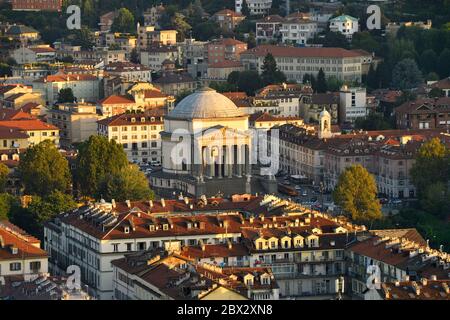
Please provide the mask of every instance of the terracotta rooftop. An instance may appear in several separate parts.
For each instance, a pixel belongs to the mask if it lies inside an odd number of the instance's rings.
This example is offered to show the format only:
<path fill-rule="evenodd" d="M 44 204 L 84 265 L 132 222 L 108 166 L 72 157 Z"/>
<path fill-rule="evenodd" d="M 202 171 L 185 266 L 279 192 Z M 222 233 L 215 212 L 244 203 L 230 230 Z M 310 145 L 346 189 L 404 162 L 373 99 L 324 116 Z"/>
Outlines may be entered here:
<path fill-rule="evenodd" d="M 265 57 L 269 52 L 275 57 L 320 57 L 339 58 L 343 58 L 360 57 L 363 55 L 359 52 L 356 52 L 351 50 L 347 50 L 342 48 L 322 47 L 323 48 L 310 47 L 306 47 L 302 48 L 298 47 L 283 46 L 271 45 L 260 45 L 256 47 L 245 51 L 240 54 L 242 55 L 255 55 L 261 57 Z"/>

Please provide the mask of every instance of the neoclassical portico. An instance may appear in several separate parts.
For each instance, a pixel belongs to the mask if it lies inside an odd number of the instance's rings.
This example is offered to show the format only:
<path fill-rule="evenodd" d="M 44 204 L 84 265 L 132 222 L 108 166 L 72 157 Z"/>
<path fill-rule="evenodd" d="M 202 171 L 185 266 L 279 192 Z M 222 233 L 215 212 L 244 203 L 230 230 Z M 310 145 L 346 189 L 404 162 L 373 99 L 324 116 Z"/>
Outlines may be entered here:
<path fill-rule="evenodd" d="M 226 195 L 236 193 L 251 192 L 252 164 L 251 164 L 252 144 L 251 133 L 248 127 L 248 115 L 242 112 L 230 99 L 210 88 L 201 88 L 181 101 L 165 118 L 165 131 L 161 133 L 162 143 L 162 170 L 151 175 L 152 187 L 159 191 L 167 191 L 174 189 L 196 196 L 202 195 L 213 196 L 219 193 Z"/>

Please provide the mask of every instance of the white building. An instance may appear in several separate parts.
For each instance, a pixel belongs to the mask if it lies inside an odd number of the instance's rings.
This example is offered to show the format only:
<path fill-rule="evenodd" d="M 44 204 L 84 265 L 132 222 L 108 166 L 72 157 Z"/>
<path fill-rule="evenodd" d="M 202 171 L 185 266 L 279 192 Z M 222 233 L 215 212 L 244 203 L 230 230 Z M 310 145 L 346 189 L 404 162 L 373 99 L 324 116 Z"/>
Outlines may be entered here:
<path fill-rule="evenodd" d="M 34 47 L 23 47 L 16 49 L 12 52 L 12 56 L 19 65 L 23 64 L 44 63 L 54 62 L 56 55 L 56 50 L 48 46 L 38 46 Z"/>
<path fill-rule="evenodd" d="M 358 118 L 363 118 L 367 116 L 368 112 L 366 96 L 366 89 L 357 87 L 353 88 L 350 88 L 344 85 L 340 91 L 340 98 L 339 115 L 340 123 L 347 122 L 354 122 Z"/>
<path fill-rule="evenodd" d="M 302 48 L 286 46 L 266 45 L 260 45 L 256 47 L 248 50 L 241 53 L 241 61 L 246 70 L 255 70 L 261 73 L 264 59 L 269 52 L 273 55 L 277 63 L 278 69 L 283 72 L 290 81 L 302 82 L 304 74 L 312 74 L 317 77 L 320 68 L 324 71 L 326 78 L 333 76 L 340 80 L 352 82 L 352 81 L 361 82 L 362 72 L 362 64 L 367 55 L 356 50 L 348 50 L 341 48 L 322 48 L 310 47 Z"/>
<path fill-rule="evenodd" d="M 143 65 L 136 64 L 129 62 L 114 62 L 105 66 L 104 71 L 110 75 L 119 76 L 124 80 L 130 82 L 136 81 L 145 82 L 151 82 L 151 69 Z"/>
<path fill-rule="evenodd" d="M 251 15 L 262 15 L 267 14 L 270 10 L 272 6 L 272 0 L 245 0 L 249 9 Z M 242 13 L 242 7 L 244 0 L 235 0 L 235 11 L 238 13 Z"/>
<path fill-rule="evenodd" d="M 6 221 L 0 221 L 0 286 L 4 281 L 4 277 L 13 276 L 22 276 L 25 281 L 31 280 L 40 276 L 48 274 L 48 254 L 40 248 L 40 240 L 37 239 L 25 233 L 25 232 L 14 225 Z"/>
<path fill-rule="evenodd" d="M 353 34 L 359 31 L 359 24 L 358 19 L 355 18 L 347 15 L 342 15 L 329 20 L 330 24 L 329 26 L 330 30 L 329 31 L 342 33 L 344 35 L 350 40 L 352 39 Z"/>
<path fill-rule="evenodd" d="M 165 212 L 173 207 L 174 203 L 187 205 L 182 201 L 161 199 L 159 202 L 148 201 L 120 203 L 98 203 L 94 205 L 81 207 L 49 222 L 44 226 L 45 240 L 45 250 L 51 254 L 50 267 L 53 275 L 64 272 L 69 265 L 78 265 L 81 269 L 82 282 L 88 285 L 99 299 L 114 299 L 113 282 L 114 276 L 111 261 L 122 258 L 126 253 L 145 250 L 153 248 L 178 249 L 185 245 L 198 245 L 200 240 L 209 243 L 224 243 L 229 239 L 236 243 L 240 235 L 238 216 L 217 214 L 217 207 L 213 212 L 218 225 L 213 228 L 204 229 L 211 216 L 207 215 L 183 216 L 169 216 L 165 218 L 157 218 L 149 212 Z M 139 225 L 139 232 L 136 223 L 145 219 L 145 223 Z"/>
<path fill-rule="evenodd" d="M 98 134 L 108 137 L 109 140 L 113 140 L 122 145 L 130 162 L 139 163 L 156 162 L 161 163 L 161 143 L 160 132 L 164 130 L 163 113 L 157 109 L 141 113 L 137 113 L 123 114 L 104 119 L 98 121 Z"/>
<path fill-rule="evenodd" d="M 283 22 L 280 30 L 282 37 L 282 42 L 300 45 L 306 45 L 307 41 L 315 36 L 318 32 L 318 27 L 317 23 L 308 19 L 294 18 L 290 19 L 287 19 Z"/>
<path fill-rule="evenodd" d="M 98 77 L 88 74 L 70 74 L 58 73 L 58 74 L 46 76 L 33 82 L 33 88 L 42 94 L 46 102 L 50 105 L 52 105 L 57 102 L 59 93 L 61 89 L 71 88 L 74 95 L 78 101 L 94 102 L 98 101 L 100 94 L 100 80 Z"/>

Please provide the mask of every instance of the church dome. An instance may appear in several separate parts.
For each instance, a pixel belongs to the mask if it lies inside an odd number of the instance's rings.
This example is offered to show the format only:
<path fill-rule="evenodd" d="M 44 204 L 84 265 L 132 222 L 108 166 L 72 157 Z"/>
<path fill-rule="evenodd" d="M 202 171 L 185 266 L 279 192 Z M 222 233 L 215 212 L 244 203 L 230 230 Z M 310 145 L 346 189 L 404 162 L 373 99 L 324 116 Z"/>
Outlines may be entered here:
<path fill-rule="evenodd" d="M 235 103 L 225 96 L 208 87 L 204 87 L 189 95 L 179 102 L 179 104 L 169 113 L 168 117 L 179 119 L 199 119 L 222 118 L 232 118 L 247 115 L 239 109 L 235 104 Z"/>

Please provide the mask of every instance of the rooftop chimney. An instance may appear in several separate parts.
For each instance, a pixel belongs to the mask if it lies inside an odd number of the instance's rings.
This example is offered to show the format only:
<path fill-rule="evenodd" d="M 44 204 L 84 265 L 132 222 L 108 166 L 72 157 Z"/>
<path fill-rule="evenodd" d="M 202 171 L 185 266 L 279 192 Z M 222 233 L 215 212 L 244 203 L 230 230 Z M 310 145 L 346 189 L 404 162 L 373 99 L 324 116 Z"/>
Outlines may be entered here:
<path fill-rule="evenodd" d="M 153 208 L 153 200 L 149 200 L 149 204 L 150 208 Z"/>
<path fill-rule="evenodd" d="M 116 204 L 115 199 L 113 199 L 111 200 L 112 206 L 112 208 L 116 208 Z"/>
<path fill-rule="evenodd" d="M 437 280 L 437 276 L 435 275 L 431 275 L 430 280 L 432 281 L 436 281 Z"/>
<path fill-rule="evenodd" d="M 165 203 L 165 199 L 163 198 L 162 197 L 160 201 L 163 208 L 165 208 L 166 204 Z"/>
<path fill-rule="evenodd" d="M 131 208 L 131 204 L 130 200 L 126 200 L 126 204 L 128 208 Z"/>

